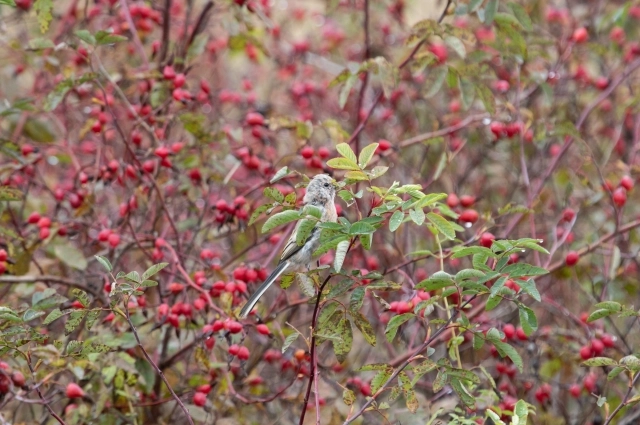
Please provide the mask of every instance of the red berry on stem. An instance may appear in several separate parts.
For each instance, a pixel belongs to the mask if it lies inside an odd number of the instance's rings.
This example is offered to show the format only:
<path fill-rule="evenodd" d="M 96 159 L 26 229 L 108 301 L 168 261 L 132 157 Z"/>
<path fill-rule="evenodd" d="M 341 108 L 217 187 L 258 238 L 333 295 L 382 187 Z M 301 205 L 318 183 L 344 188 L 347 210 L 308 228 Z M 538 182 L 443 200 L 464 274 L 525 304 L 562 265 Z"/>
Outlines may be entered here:
<path fill-rule="evenodd" d="M 66 388 L 66 396 L 69 398 L 81 398 L 84 396 L 84 392 L 82 388 L 78 385 L 75 383 L 69 383 Z"/>
<path fill-rule="evenodd" d="M 620 187 L 615 190 L 612 195 L 613 200 L 617 207 L 623 207 L 625 204 L 627 200 L 626 190 L 622 187 Z"/>
<path fill-rule="evenodd" d="M 301 149 L 300 154 L 303 158 L 308 159 L 310 159 L 314 154 L 314 149 L 310 146 L 306 146 Z"/>
<path fill-rule="evenodd" d="M 565 262 L 567 266 L 572 266 L 576 264 L 579 260 L 579 255 L 578 253 L 574 251 L 570 251 L 566 256 L 565 258 Z"/>
<path fill-rule="evenodd" d="M 200 407 L 205 406 L 207 398 L 206 394 L 202 392 L 195 392 L 193 396 L 193 404 Z"/>

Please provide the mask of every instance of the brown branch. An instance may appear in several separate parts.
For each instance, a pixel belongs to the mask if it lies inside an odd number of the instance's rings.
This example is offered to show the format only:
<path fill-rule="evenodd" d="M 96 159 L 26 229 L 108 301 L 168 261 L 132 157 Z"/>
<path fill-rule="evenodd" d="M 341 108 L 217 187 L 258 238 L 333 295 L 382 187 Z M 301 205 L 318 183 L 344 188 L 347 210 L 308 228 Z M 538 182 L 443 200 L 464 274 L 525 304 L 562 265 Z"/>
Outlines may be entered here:
<path fill-rule="evenodd" d="M 143 346 L 140 339 L 137 331 L 130 317 L 128 306 L 128 299 L 124 306 L 125 307 L 126 319 L 132 331 L 136 340 L 138 346 L 142 352 L 145 358 L 148 362 L 154 369 L 160 377 L 168 389 L 172 396 L 176 401 L 185 414 L 190 425 L 195 425 L 186 407 L 182 401 L 172 388 L 167 379 L 162 371 L 158 366 L 151 358 L 146 350 Z"/>
<path fill-rule="evenodd" d="M 66 286 L 80 289 L 91 294 L 97 299 L 103 301 L 101 293 L 88 286 L 82 285 L 75 280 L 53 275 L 40 275 L 36 276 L 32 275 L 15 276 L 11 275 L 0 276 L 0 284 L 32 283 L 39 282 L 44 282 L 60 284 Z"/>

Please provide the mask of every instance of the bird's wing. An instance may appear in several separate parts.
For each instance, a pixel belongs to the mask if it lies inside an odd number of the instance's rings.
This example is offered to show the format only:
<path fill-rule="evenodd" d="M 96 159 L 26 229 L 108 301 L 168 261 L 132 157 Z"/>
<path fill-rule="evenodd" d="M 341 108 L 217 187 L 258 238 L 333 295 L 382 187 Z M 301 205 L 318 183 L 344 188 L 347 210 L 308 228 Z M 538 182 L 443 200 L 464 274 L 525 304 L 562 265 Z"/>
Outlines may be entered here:
<path fill-rule="evenodd" d="M 298 245 L 296 241 L 296 235 L 300 224 L 302 220 L 299 220 L 295 228 L 285 246 L 281 254 L 280 263 L 288 260 L 294 255 L 302 249 L 305 245 Z M 316 225 L 312 230 L 307 239 L 308 240 L 313 236 L 318 229 Z"/>

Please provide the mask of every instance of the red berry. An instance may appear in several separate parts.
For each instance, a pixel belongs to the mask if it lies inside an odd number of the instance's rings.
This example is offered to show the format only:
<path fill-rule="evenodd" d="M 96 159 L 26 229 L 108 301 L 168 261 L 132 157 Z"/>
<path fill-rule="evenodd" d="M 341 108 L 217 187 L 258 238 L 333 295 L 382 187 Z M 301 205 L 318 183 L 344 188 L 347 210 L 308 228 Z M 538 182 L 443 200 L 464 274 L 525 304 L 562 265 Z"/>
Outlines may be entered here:
<path fill-rule="evenodd" d="M 7 260 L 8 256 L 7 251 L 4 249 L 0 249 L 0 262 L 3 262 Z"/>
<path fill-rule="evenodd" d="M 478 220 L 479 216 L 478 212 L 475 210 L 471 209 L 467 209 L 460 214 L 459 219 L 461 222 L 468 223 L 474 223 Z"/>
<path fill-rule="evenodd" d="M 503 328 L 503 331 L 507 339 L 513 339 L 516 333 L 516 329 L 514 325 L 510 324 L 505 324 Z"/>
<path fill-rule="evenodd" d="M 516 331 L 516 336 L 519 340 L 524 341 L 528 340 L 528 338 L 524 331 L 522 327 L 518 327 Z"/>
<path fill-rule="evenodd" d="M 576 384 L 572 384 L 569 388 L 569 391 L 572 397 L 577 398 L 579 398 L 581 394 L 582 389 L 580 385 Z"/>
<path fill-rule="evenodd" d="M 462 207 L 467 208 L 471 207 L 475 202 L 476 201 L 475 197 L 474 197 L 470 195 L 464 195 L 460 197 L 460 203 Z"/>
<path fill-rule="evenodd" d="M 576 264 L 579 260 L 579 255 L 578 253 L 574 251 L 570 251 L 566 256 L 565 258 L 565 262 L 567 266 L 572 266 Z"/>
<path fill-rule="evenodd" d="M 35 151 L 34 147 L 31 145 L 27 144 L 23 144 L 21 147 L 21 152 L 23 156 L 27 156 Z"/>
<path fill-rule="evenodd" d="M 41 240 L 47 239 L 50 235 L 50 228 L 48 227 L 41 227 L 39 231 L 39 236 Z"/>
<path fill-rule="evenodd" d="M 599 356 L 603 352 L 605 347 L 603 342 L 599 339 L 595 338 L 591 340 L 591 348 L 595 356 Z"/>
<path fill-rule="evenodd" d="M 186 82 L 186 76 L 182 73 L 175 75 L 175 77 L 173 79 L 173 87 L 176 88 L 181 88 Z"/>
<path fill-rule="evenodd" d="M 505 131 L 505 127 L 503 123 L 495 121 L 492 121 L 490 125 L 490 131 L 495 135 L 496 139 L 498 139 L 502 137 Z"/>
<path fill-rule="evenodd" d="M 163 70 L 163 77 L 168 80 L 171 80 L 175 78 L 176 76 L 175 70 L 174 70 L 172 66 L 165 66 Z"/>
<path fill-rule="evenodd" d="M 379 143 L 377 150 L 381 152 L 382 152 L 386 151 L 390 149 L 392 145 L 390 144 L 392 143 L 385 139 L 381 139 L 377 142 Z"/>
<path fill-rule="evenodd" d="M 586 390 L 590 393 L 593 393 L 596 389 L 597 378 L 594 374 L 590 373 L 584 378 L 583 385 Z"/>
<path fill-rule="evenodd" d="M 261 114 L 257 112 L 252 112 L 248 113 L 245 120 L 248 125 L 257 126 L 263 126 L 265 122 L 264 116 Z"/>
<path fill-rule="evenodd" d="M 590 345 L 584 345 L 579 351 L 580 357 L 584 360 L 586 360 L 592 357 L 592 349 Z"/>
<path fill-rule="evenodd" d="M 568 222 L 572 221 L 575 216 L 575 212 L 574 210 L 570 208 L 566 208 L 562 213 L 564 222 L 565 221 Z"/>
<path fill-rule="evenodd" d="M 330 150 L 326 147 L 320 147 L 317 152 L 319 157 L 322 159 L 324 159 L 328 158 L 330 154 Z"/>
<path fill-rule="evenodd" d="M 256 327 L 256 329 L 260 334 L 265 335 L 269 335 L 270 333 L 270 331 L 267 325 L 263 324 L 258 324 Z"/>
<path fill-rule="evenodd" d="M 615 204 L 619 207 L 621 207 L 625 205 L 627 199 L 626 190 L 622 187 L 620 187 L 615 190 L 612 195 L 613 200 Z"/>
<path fill-rule="evenodd" d="M 480 245 L 484 247 L 489 248 L 491 247 L 495 239 L 494 235 L 488 232 L 486 232 L 481 235 L 480 240 Z"/>
<path fill-rule="evenodd" d="M 84 392 L 82 388 L 78 385 L 75 383 L 69 383 L 66 388 L 66 396 L 69 398 L 81 398 L 84 396 Z"/>
<path fill-rule="evenodd" d="M 154 172 L 156 166 L 154 161 L 152 160 L 148 160 L 144 162 L 143 161 L 142 167 L 145 172 L 150 173 Z"/>
<path fill-rule="evenodd" d="M 231 334 L 240 333 L 243 329 L 243 328 L 242 324 L 236 321 L 235 321 L 229 320 L 231 321 L 225 322 L 225 327 Z"/>
<path fill-rule="evenodd" d="M 250 353 L 247 347 L 243 346 L 241 346 L 238 351 L 237 356 L 240 360 L 248 360 L 250 355 Z"/>
<path fill-rule="evenodd" d="M 601 340 L 605 347 L 606 347 L 610 348 L 615 347 L 615 338 L 608 334 L 603 334 L 601 338 Z"/>
<path fill-rule="evenodd" d="M 113 233 L 109 235 L 108 240 L 109 245 L 113 248 L 117 247 L 119 245 L 120 241 L 120 236 L 117 234 Z"/>
<path fill-rule="evenodd" d="M 27 220 L 28 223 L 30 224 L 34 224 L 38 223 L 41 217 L 39 213 L 35 212 L 32 212 L 29 216 Z"/>
<path fill-rule="evenodd" d="M 195 392 L 193 396 L 193 404 L 200 407 L 205 406 L 207 398 L 206 394 L 202 392 Z"/>
<path fill-rule="evenodd" d="M 173 294 L 177 294 L 181 293 L 184 289 L 185 286 L 182 284 L 174 282 L 174 283 L 169 284 L 168 287 L 169 291 L 173 293 Z"/>
<path fill-rule="evenodd" d="M 154 154 L 162 159 L 166 158 L 169 154 L 169 152 L 168 148 L 164 146 L 159 146 L 161 147 L 156 148 L 154 152 Z"/>
<path fill-rule="evenodd" d="M 573 41 L 577 43 L 582 43 L 588 40 L 588 33 L 586 29 L 587 28 L 581 27 L 575 30 L 572 37 Z"/>
<path fill-rule="evenodd" d="M 446 201 L 448 206 L 451 208 L 454 208 L 458 206 L 460 202 L 460 201 L 457 195 L 453 193 L 452 193 L 450 194 L 449 194 Z"/>
<path fill-rule="evenodd" d="M 310 146 L 306 146 L 301 149 L 300 154 L 303 158 L 308 159 L 310 159 L 314 154 L 314 149 Z"/>
<path fill-rule="evenodd" d="M 11 374 L 11 378 L 15 386 L 19 387 L 20 388 L 24 387 L 26 383 L 26 380 L 23 374 L 19 371 L 15 371 Z"/>
<path fill-rule="evenodd" d="M 204 384 L 197 387 L 196 391 L 205 394 L 209 394 L 212 389 L 211 385 L 207 384 Z"/>
<path fill-rule="evenodd" d="M 39 221 L 38 219 L 37 225 L 38 227 L 43 228 L 47 228 L 51 226 L 51 222 L 50 218 L 46 217 L 41 217 Z"/>
<path fill-rule="evenodd" d="M 620 186 L 624 188 L 627 191 L 631 191 L 634 185 L 634 180 L 630 176 L 626 175 L 624 176 L 623 176 L 620 182 Z"/>
<path fill-rule="evenodd" d="M 253 282 L 257 280 L 258 278 L 258 272 L 254 269 L 247 269 L 245 273 L 245 279 L 241 279 L 239 280 L 244 280 L 247 282 Z"/>
<path fill-rule="evenodd" d="M 448 57 L 448 53 L 445 45 L 444 44 L 434 43 L 436 44 L 432 44 L 429 48 L 429 51 L 435 55 L 438 62 L 438 63 L 442 63 L 446 61 Z"/>

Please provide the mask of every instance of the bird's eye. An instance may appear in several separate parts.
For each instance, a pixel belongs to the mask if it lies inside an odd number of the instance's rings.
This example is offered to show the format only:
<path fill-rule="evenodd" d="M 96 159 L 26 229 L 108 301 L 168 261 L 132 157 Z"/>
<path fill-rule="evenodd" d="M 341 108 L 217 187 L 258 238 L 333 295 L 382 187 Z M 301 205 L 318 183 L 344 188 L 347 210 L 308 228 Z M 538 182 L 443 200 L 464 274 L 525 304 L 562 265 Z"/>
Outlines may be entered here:
<path fill-rule="evenodd" d="M 327 188 L 331 185 L 328 183 L 324 183 L 324 187 L 328 187 Z"/>

